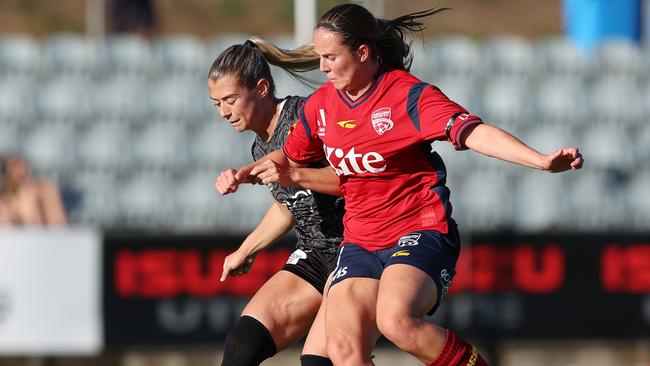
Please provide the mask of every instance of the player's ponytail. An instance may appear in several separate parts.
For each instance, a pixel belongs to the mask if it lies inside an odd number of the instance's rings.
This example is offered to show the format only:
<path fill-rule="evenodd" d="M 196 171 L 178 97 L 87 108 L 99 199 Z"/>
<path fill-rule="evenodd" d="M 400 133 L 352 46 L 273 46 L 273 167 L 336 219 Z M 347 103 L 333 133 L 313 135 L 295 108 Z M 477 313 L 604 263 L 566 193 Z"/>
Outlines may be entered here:
<path fill-rule="evenodd" d="M 321 16 L 316 28 L 322 28 L 340 35 L 344 44 L 354 51 L 363 44 L 368 44 L 379 64 L 389 68 L 405 70 L 409 71 L 412 60 L 410 49 L 410 43 L 407 39 L 408 34 L 422 31 L 426 27 L 420 19 L 424 18 L 448 9 L 449 8 L 434 8 L 427 10 L 408 14 L 392 19 L 379 19 L 362 6 L 354 4 L 343 4 L 334 7 Z"/>

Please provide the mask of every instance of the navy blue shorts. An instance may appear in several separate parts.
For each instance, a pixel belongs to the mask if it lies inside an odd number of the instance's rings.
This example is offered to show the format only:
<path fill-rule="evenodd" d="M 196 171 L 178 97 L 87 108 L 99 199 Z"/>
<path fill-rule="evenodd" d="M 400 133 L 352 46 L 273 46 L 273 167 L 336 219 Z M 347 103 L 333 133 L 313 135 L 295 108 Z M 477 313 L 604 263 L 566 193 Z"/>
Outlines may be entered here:
<path fill-rule="evenodd" d="M 413 266 L 425 272 L 432 278 L 436 285 L 438 294 L 438 300 L 435 306 L 429 311 L 429 315 L 433 314 L 441 300 L 446 294 L 455 273 L 455 267 L 460 251 L 460 240 L 455 223 L 449 222 L 449 233 L 445 235 L 438 232 L 425 230 L 412 232 L 401 237 L 393 247 L 376 251 L 368 251 L 353 243 L 344 242 L 339 249 L 339 254 L 331 285 L 332 286 L 348 278 L 357 277 L 380 279 L 383 269 L 393 264 L 405 264 Z"/>

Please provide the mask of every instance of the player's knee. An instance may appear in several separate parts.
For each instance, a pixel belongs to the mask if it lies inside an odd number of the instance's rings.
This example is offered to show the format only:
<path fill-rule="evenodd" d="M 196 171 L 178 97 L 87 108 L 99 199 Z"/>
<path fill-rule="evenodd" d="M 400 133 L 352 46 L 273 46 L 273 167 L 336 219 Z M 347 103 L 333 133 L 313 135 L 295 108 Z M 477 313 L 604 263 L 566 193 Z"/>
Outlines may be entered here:
<path fill-rule="evenodd" d="M 337 365 L 344 365 L 353 364 L 354 360 L 359 357 L 359 350 L 355 350 L 351 339 L 341 334 L 337 335 L 332 335 L 327 337 L 327 353 L 332 362 Z"/>
<path fill-rule="evenodd" d="M 247 316 L 242 316 L 234 327 L 227 336 L 224 348 L 224 354 L 221 366 L 257 366 L 266 359 L 273 356 L 276 352 L 276 345 L 270 333 L 263 324 L 253 317 Z"/>
<path fill-rule="evenodd" d="M 403 350 L 408 351 L 415 347 L 416 340 L 411 336 L 415 333 L 412 330 L 414 326 L 414 321 L 411 317 L 394 313 L 386 313 L 377 315 L 377 325 L 380 332 L 389 340 L 399 348 Z"/>
<path fill-rule="evenodd" d="M 301 366 L 333 366 L 332 362 L 329 358 L 321 356 L 305 354 L 300 357 L 301 362 Z"/>

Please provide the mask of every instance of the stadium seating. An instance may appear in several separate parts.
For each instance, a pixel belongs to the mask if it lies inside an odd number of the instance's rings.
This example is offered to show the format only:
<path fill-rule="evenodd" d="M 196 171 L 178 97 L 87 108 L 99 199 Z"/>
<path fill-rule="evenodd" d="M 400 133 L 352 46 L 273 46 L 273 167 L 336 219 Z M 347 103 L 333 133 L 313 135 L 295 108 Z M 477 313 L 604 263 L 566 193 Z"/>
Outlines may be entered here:
<path fill-rule="evenodd" d="M 234 33 L 220 35 L 205 41 L 189 35 L 166 36 L 149 41 L 133 36 L 115 36 L 100 45 L 75 34 L 55 34 L 40 40 L 24 35 L 0 35 L 0 154 L 23 152 L 29 159 L 35 174 L 53 176 L 81 198 L 70 214 L 74 223 L 103 226 L 188 231 L 223 229 L 235 233 L 250 230 L 265 211 L 270 196 L 264 187 L 245 186 L 237 195 L 219 197 L 211 184 L 221 170 L 250 163 L 253 133 L 238 134 L 220 117 L 208 97 L 206 79 L 210 63 L 225 47 L 242 42 L 251 35 Z M 550 37 L 535 42 L 513 37 L 498 37 L 480 41 L 464 36 L 444 36 L 414 42 L 413 72 L 485 120 L 516 135 L 537 150 L 548 153 L 561 146 L 579 146 L 587 162 L 584 171 L 559 176 L 533 171 L 472 152 L 456 152 L 448 142 L 434 142 L 433 147 L 445 160 L 457 220 L 468 230 L 507 228 L 524 231 L 558 230 L 583 230 L 622 227 L 631 216 L 634 228 L 648 227 L 650 212 L 644 191 L 650 184 L 650 128 L 644 119 L 650 112 L 650 52 L 620 40 L 603 43 L 592 56 L 584 55 L 564 38 Z M 276 67 L 271 67 L 279 95 L 309 95 L 313 90 Z M 293 48 L 293 36 L 269 36 L 282 47 Z M 307 76 L 322 83 L 324 76 L 316 70 Z"/>

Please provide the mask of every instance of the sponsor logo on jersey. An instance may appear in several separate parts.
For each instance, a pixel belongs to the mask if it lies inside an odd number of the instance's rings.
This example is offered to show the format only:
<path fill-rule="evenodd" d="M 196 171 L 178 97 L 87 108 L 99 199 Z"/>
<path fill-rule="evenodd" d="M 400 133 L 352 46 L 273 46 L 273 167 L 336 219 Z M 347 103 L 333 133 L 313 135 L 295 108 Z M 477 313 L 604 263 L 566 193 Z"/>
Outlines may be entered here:
<path fill-rule="evenodd" d="M 287 264 L 291 264 L 293 265 L 297 264 L 299 260 L 307 258 L 307 254 L 302 250 L 301 249 L 297 249 L 292 253 L 288 259 Z"/>
<path fill-rule="evenodd" d="M 410 251 L 408 250 L 401 250 L 392 254 L 391 257 L 395 257 L 408 256 L 410 255 Z"/>
<path fill-rule="evenodd" d="M 344 120 L 336 123 L 339 126 L 343 128 L 351 129 L 356 127 L 356 125 L 355 120 Z"/>
<path fill-rule="evenodd" d="M 414 234 L 410 234 L 403 236 L 399 239 L 398 244 L 397 244 L 399 247 L 414 246 L 418 245 L 418 240 L 420 239 L 421 235 L 420 233 L 416 233 Z"/>
<path fill-rule="evenodd" d="M 291 135 L 291 134 L 296 127 L 298 122 L 297 120 L 296 122 L 295 122 L 289 127 L 287 135 Z"/>
<path fill-rule="evenodd" d="M 342 149 L 329 147 L 324 145 L 327 160 L 334 169 L 337 175 L 349 175 L 365 173 L 367 172 L 376 173 L 382 172 L 386 169 L 387 165 L 383 157 L 378 152 L 369 152 L 364 154 L 355 152 L 355 146 L 346 152 Z"/>
<path fill-rule="evenodd" d="M 394 124 L 391 118 L 391 107 L 385 107 L 376 110 L 372 113 L 371 118 L 372 125 L 377 134 L 381 136 L 388 131 L 393 128 Z"/>
<path fill-rule="evenodd" d="M 332 280 L 333 281 L 337 279 L 346 275 L 347 273 L 347 268 L 349 267 L 345 266 L 347 267 L 342 267 L 337 269 L 335 274 Z"/>
<path fill-rule="evenodd" d="M 323 110 L 322 107 L 319 111 L 320 117 L 320 119 L 317 119 L 318 129 L 318 133 L 317 131 L 318 136 L 322 137 L 325 136 L 326 121 L 324 108 Z"/>

